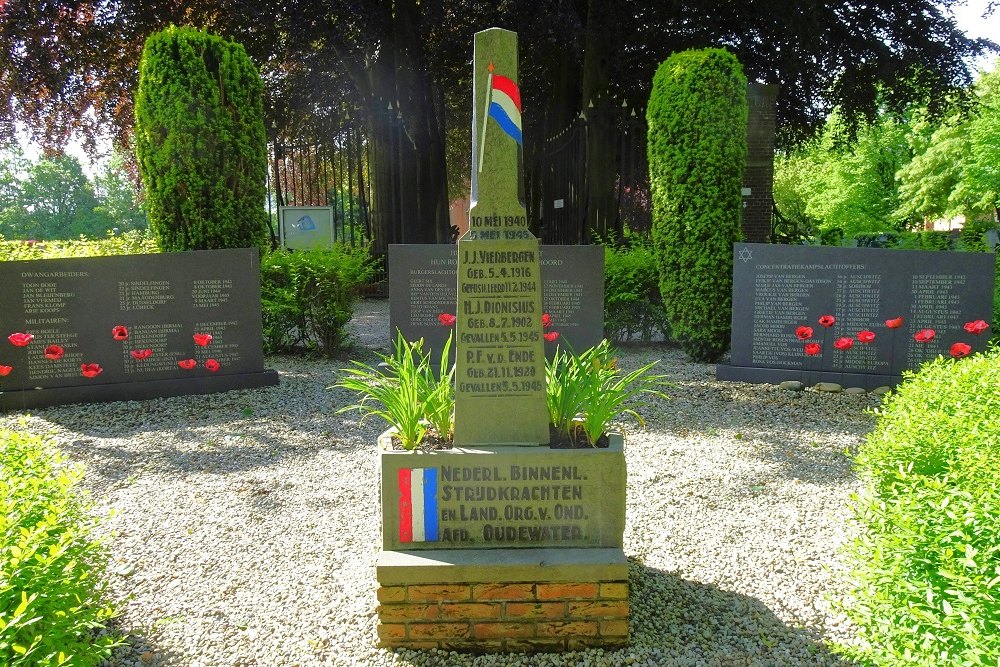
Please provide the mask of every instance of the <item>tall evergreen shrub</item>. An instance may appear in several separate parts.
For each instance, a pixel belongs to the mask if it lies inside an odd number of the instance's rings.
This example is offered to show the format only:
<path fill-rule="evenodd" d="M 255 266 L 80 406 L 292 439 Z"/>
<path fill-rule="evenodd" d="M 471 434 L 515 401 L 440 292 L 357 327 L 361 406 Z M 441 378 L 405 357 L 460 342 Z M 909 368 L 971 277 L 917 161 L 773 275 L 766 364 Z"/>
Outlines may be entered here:
<path fill-rule="evenodd" d="M 148 37 L 141 57 L 135 106 L 136 120 L 136 152 L 146 192 L 149 223 L 160 248 L 169 251 L 239 247 L 266 247 L 268 239 L 266 212 L 264 208 L 267 161 L 265 129 L 263 119 L 263 84 L 259 73 L 242 46 L 191 28 L 171 27 Z"/>
<path fill-rule="evenodd" d="M 727 351 L 730 341 L 732 294 L 732 243 L 741 239 L 741 190 L 746 158 L 747 107 L 746 79 L 736 58 L 725 50 L 712 48 L 675 53 L 660 65 L 655 75 L 647 111 L 648 131 L 648 152 L 653 201 L 653 234 L 660 274 L 660 287 L 673 337 L 692 358 L 699 361 L 715 361 Z"/>

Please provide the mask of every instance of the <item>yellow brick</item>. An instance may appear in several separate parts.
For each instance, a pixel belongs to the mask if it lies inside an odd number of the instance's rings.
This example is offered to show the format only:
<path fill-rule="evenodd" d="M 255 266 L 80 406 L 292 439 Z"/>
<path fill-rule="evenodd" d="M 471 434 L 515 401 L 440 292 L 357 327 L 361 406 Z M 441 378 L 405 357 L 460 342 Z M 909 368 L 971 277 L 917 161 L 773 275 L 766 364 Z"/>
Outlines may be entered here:
<path fill-rule="evenodd" d="M 486 653 L 486 652 L 499 653 L 504 650 L 504 646 L 503 641 L 497 640 L 493 641 L 475 640 L 460 640 L 456 641 L 446 641 L 440 642 L 440 649 L 446 651 Z"/>
<path fill-rule="evenodd" d="M 560 652 L 565 650 L 565 644 L 564 640 L 554 639 L 510 639 L 506 641 L 506 650 L 512 652 Z"/>
<path fill-rule="evenodd" d="M 397 639 L 403 639 L 405 636 L 405 624 L 391 624 L 379 623 L 377 626 L 377 633 L 380 640 Z"/>
<path fill-rule="evenodd" d="M 539 623 L 537 627 L 538 637 L 574 637 L 587 638 L 597 636 L 598 626 L 596 621 L 572 621 L 570 622 L 561 622 Z"/>
<path fill-rule="evenodd" d="M 466 584 L 449 584 L 447 585 L 413 585 L 408 587 L 409 600 L 412 602 L 453 601 L 462 601 L 469 600 L 471 595 L 471 587 Z"/>
<path fill-rule="evenodd" d="M 568 617 L 572 619 L 591 618 L 627 618 L 629 614 L 628 602 L 624 600 L 617 601 L 570 601 L 568 604 Z"/>
<path fill-rule="evenodd" d="M 476 623 L 472 632 L 477 639 L 493 639 L 516 638 L 533 637 L 535 634 L 535 626 L 530 623 Z"/>
<path fill-rule="evenodd" d="M 432 640 L 459 639 L 469 637 L 469 624 L 465 623 L 457 623 L 453 622 L 447 623 L 411 623 L 409 626 L 409 638 L 417 640 Z"/>
<path fill-rule="evenodd" d="M 398 605 L 380 605 L 377 609 L 377 614 L 380 620 L 384 622 L 401 622 L 417 620 L 434 620 L 438 618 L 438 609 L 437 605 L 431 604 L 400 604 Z"/>
<path fill-rule="evenodd" d="M 501 614 L 501 602 L 487 603 L 481 603 L 474 602 L 470 603 L 443 603 L 440 607 L 440 619 L 479 619 L 500 618 Z"/>
<path fill-rule="evenodd" d="M 566 602 L 507 602 L 505 606 L 505 619 L 512 621 L 523 619 L 543 619 L 566 618 Z"/>
<path fill-rule="evenodd" d="M 627 637 L 629 632 L 628 621 L 616 619 L 614 620 L 603 620 L 599 621 L 599 632 L 602 637 Z"/>
<path fill-rule="evenodd" d="M 403 602 L 406 598 L 406 587 L 402 586 L 388 586 L 386 587 L 379 587 L 377 591 L 377 601 L 384 603 Z"/>
<path fill-rule="evenodd" d="M 593 599 L 597 597 L 598 591 L 598 584 L 593 582 L 585 583 L 560 583 L 538 584 L 536 590 L 538 600 L 567 599 Z"/>
<path fill-rule="evenodd" d="M 628 599 L 628 583 L 606 583 L 600 583 L 599 596 L 603 599 Z"/>
<path fill-rule="evenodd" d="M 527 583 L 510 583 L 508 584 L 478 584 L 474 585 L 472 593 L 472 599 L 477 601 L 494 600 L 520 600 L 529 601 L 534 599 L 534 588 L 533 584 Z"/>
<path fill-rule="evenodd" d="M 571 638 L 567 640 L 567 650 L 574 651 L 585 650 L 589 648 L 597 648 L 605 646 L 604 640 L 598 638 L 584 639 Z"/>

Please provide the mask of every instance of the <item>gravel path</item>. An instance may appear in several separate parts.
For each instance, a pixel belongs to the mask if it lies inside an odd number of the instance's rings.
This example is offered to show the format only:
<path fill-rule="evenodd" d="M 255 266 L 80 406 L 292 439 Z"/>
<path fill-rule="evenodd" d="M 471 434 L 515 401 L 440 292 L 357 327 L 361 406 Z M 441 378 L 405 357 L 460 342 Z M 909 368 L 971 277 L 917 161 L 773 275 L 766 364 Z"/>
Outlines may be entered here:
<path fill-rule="evenodd" d="M 625 552 L 630 557 L 633 617 L 629 649 L 532 656 L 465 656 L 435 652 L 393 652 L 375 648 L 374 571 L 379 529 L 376 436 L 383 426 L 374 421 L 358 426 L 354 414 L 333 414 L 352 397 L 341 390 L 326 391 L 345 360 L 311 361 L 279 356 L 266 361 L 282 375 L 280 387 L 150 401 L 61 407 L 0 416 L 0 424 L 51 434 L 70 456 L 88 466 L 85 481 L 102 512 L 116 512 L 106 521 L 113 560 L 113 586 L 124 607 L 118 626 L 132 637 L 111 665 L 210 667 L 356 665 L 701 665 L 710 666 L 849 665 L 828 650 L 823 639 L 849 639 L 851 629 L 831 612 L 826 598 L 838 595 L 836 576 L 848 496 L 860 487 L 844 454 L 871 430 L 876 396 L 783 391 L 771 386 L 716 382 L 712 365 L 688 363 L 677 349 L 641 346 L 623 351 L 619 364 L 629 369 L 655 357 L 676 386 L 643 410 L 649 429 L 627 426 L 628 499 Z M 359 359 L 375 361 L 373 350 L 388 348 L 387 302 L 363 302 L 352 324 Z"/>

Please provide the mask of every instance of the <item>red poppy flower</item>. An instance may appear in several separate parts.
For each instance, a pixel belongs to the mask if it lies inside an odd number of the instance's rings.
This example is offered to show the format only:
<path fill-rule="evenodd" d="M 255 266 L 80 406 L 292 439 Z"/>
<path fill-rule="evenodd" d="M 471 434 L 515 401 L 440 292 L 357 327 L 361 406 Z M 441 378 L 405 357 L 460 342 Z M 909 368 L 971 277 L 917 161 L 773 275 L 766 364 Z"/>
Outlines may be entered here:
<path fill-rule="evenodd" d="M 58 360 L 64 356 L 64 348 L 58 345 L 53 344 L 46 347 L 44 351 L 44 355 L 46 359 L 54 360 Z"/>
<path fill-rule="evenodd" d="M 836 321 L 835 317 L 831 315 L 824 315 L 819 318 L 818 323 L 825 327 L 830 327 L 834 325 Z"/>
<path fill-rule="evenodd" d="M 964 329 L 968 332 L 977 335 L 981 334 L 984 330 L 988 328 L 989 324 L 980 319 L 968 322 L 964 325 Z"/>
<path fill-rule="evenodd" d="M 130 355 L 137 360 L 143 360 L 149 358 L 152 354 L 152 349 L 138 349 L 130 351 Z"/>
<path fill-rule="evenodd" d="M 220 363 L 216 360 L 212 358 L 208 358 L 204 363 L 205 368 L 210 372 L 214 372 L 218 371 L 221 367 Z"/>
<path fill-rule="evenodd" d="M 93 378 L 102 373 L 104 369 L 97 363 L 85 363 L 81 365 L 81 374 L 87 378 Z"/>
<path fill-rule="evenodd" d="M 796 330 L 796 335 L 799 340 L 807 340 L 812 338 L 813 332 L 812 327 L 806 326 L 799 326 Z"/>
<path fill-rule="evenodd" d="M 898 317 L 893 319 L 887 320 L 885 322 L 886 327 L 893 329 L 899 328 L 903 325 L 904 321 L 904 317 Z"/>
<path fill-rule="evenodd" d="M 960 358 L 969 355 L 972 349 L 970 345 L 960 342 L 955 342 L 951 347 L 950 351 L 952 356 L 956 358 Z"/>
<path fill-rule="evenodd" d="M 129 335 L 129 331 L 126 327 L 121 325 L 118 325 L 112 328 L 112 336 L 114 340 L 119 341 L 123 341 L 127 339 Z"/>
<path fill-rule="evenodd" d="M 849 350 L 853 345 L 854 339 L 850 337 L 842 337 L 835 340 L 834 347 L 839 350 Z"/>
<path fill-rule="evenodd" d="M 558 339 L 560 335 L 558 332 L 545 332 L 543 335 L 544 340 L 548 342 L 552 342 Z"/>
<path fill-rule="evenodd" d="M 876 336 L 874 332 L 866 330 L 858 332 L 857 337 L 858 341 L 865 344 L 870 343 L 874 341 Z"/>
<path fill-rule="evenodd" d="M 205 334 L 197 333 L 193 335 L 193 339 L 196 345 L 204 347 L 209 345 L 213 338 L 211 334 Z"/>
<path fill-rule="evenodd" d="M 0 377 L 4 377 L 8 375 L 12 372 L 13 368 L 12 366 L 0 365 Z"/>
<path fill-rule="evenodd" d="M 819 343 L 812 342 L 814 343 L 808 343 L 804 345 L 804 350 L 806 355 L 813 356 L 818 355 L 821 351 L 821 347 Z"/>
<path fill-rule="evenodd" d="M 450 327 L 454 325 L 457 319 L 457 316 L 447 313 L 442 313 L 438 315 L 438 319 L 442 325 Z"/>
<path fill-rule="evenodd" d="M 27 333 L 13 333 L 8 336 L 8 339 L 10 343 L 16 346 L 21 347 L 27 346 L 34 338 L 33 334 Z"/>
<path fill-rule="evenodd" d="M 194 369 L 197 365 L 197 361 L 194 359 L 187 359 L 178 361 L 178 366 L 185 370 L 189 370 Z"/>
<path fill-rule="evenodd" d="M 914 339 L 918 342 L 923 342 L 925 343 L 931 341 L 935 337 L 936 333 L 933 329 L 921 329 L 914 335 Z"/>
<path fill-rule="evenodd" d="M 541 320 L 543 328 L 547 328 L 551 326 L 552 320 L 552 316 L 548 313 L 543 313 Z"/>

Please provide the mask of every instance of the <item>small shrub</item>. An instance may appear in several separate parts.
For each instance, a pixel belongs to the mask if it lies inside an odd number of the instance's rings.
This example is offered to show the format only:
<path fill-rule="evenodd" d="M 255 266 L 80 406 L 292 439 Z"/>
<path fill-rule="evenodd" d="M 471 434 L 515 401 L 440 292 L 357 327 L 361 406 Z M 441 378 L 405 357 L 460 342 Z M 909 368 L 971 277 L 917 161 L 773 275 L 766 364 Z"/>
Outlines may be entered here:
<path fill-rule="evenodd" d="M 109 657 L 117 639 L 103 630 L 115 611 L 107 601 L 107 591 L 103 576 L 107 556 L 92 534 L 97 522 L 88 514 L 90 506 L 74 491 L 82 473 L 69 465 L 51 445 L 40 438 L 20 432 L 4 430 L 0 432 L 0 664 L 10 667 L 48 666 L 89 667 Z"/>
<path fill-rule="evenodd" d="M 628 341 L 637 335 L 641 341 L 650 341 L 654 332 L 660 332 L 665 338 L 669 338 L 669 328 L 659 289 L 659 273 L 654 249 L 651 242 L 636 236 L 630 237 L 625 245 L 605 244 L 604 332 L 609 339 L 616 342 Z"/>
<path fill-rule="evenodd" d="M 852 512 L 860 534 L 848 548 L 853 592 L 843 611 L 860 629 L 865 646 L 844 651 L 878 665 L 936 666 L 995 665 L 1000 652 L 1000 490 L 996 485 L 996 462 L 1000 456 L 1000 389 L 995 380 L 1000 370 L 1000 350 L 996 349 L 959 361 L 940 358 L 925 365 L 918 373 L 905 373 L 905 381 L 887 401 L 874 430 L 856 457 L 857 469 L 867 488 L 855 501 Z"/>
<path fill-rule="evenodd" d="M 333 248 L 294 252 L 278 250 L 266 254 L 261 260 L 261 286 L 264 350 L 269 353 L 293 351 L 301 346 L 332 357 L 346 345 L 345 325 L 351 318 L 357 297 L 357 288 L 371 278 L 375 269 L 368 247 L 336 244 Z"/>

